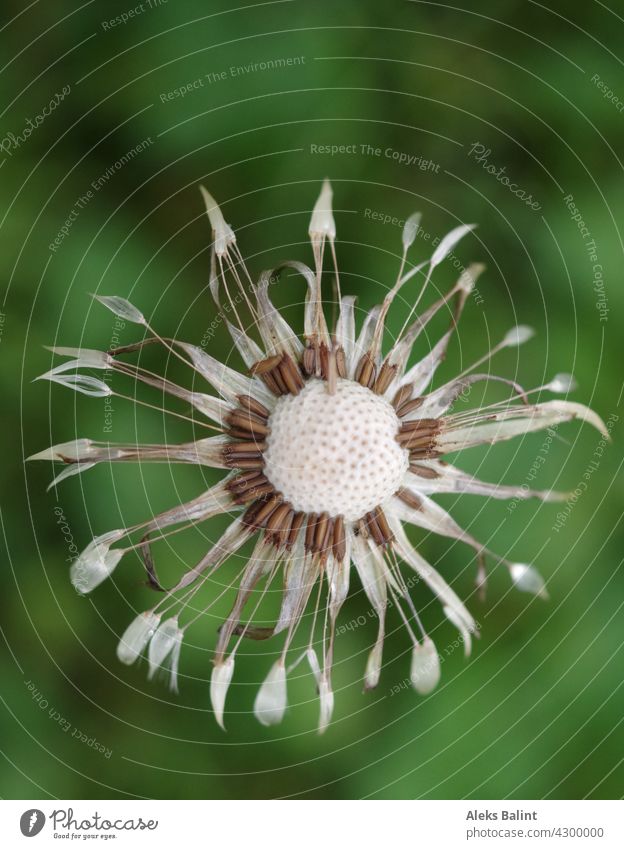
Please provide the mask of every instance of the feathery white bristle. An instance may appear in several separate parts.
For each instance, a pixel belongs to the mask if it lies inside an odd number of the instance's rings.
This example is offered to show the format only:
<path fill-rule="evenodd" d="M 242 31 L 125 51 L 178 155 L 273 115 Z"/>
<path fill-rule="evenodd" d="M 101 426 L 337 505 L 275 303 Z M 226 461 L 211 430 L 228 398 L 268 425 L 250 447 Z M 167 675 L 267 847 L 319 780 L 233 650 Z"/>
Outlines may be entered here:
<path fill-rule="evenodd" d="M 284 662 L 280 659 L 272 667 L 259 690 L 254 705 L 254 712 L 259 722 L 266 726 L 277 724 L 282 721 L 287 705 L 286 672 Z"/>
<path fill-rule="evenodd" d="M 138 615 L 130 624 L 122 636 L 117 647 L 117 657 L 123 663 L 129 665 L 133 663 L 138 658 L 145 648 L 160 623 L 160 615 L 150 610 Z"/>
<path fill-rule="evenodd" d="M 517 325 L 509 330 L 504 337 L 500 344 L 501 347 L 515 347 L 523 344 L 535 336 L 535 331 L 532 327 L 525 325 Z"/>
<path fill-rule="evenodd" d="M 521 563 L 513 563 L 509 565 L 510 575 L 515 586 L 521 591 L 536 595 L 546 600 L 548 596 L 544 580 L 537 570 L 532 565 Z"/>
<path fill-rule="evenodd" d="M 450 254 L 455 246 L 465 235 L 476 227 L 476 224 L 468 224 L 466 225 L 460 225 L 452 230 L 441 239 L 434 252 L 430 260 L 430 264 L 431 270 L 438 265 Z"/>
<path fill-rule="evenodd" d="M 106 307 L 118 317 L 124 320 L 139 324 L 146 325 L 146 321 L 142 313 L 126 299 L 119 296 L 114 296 L 92 295 L 96 300 Z"/>
<path fill-rule="evenodd" d="M 440 659 L 436 648 L 433 642 L 430 638 L 426 638 L 422 644 L 415 645 L 413 651 L 411 664 L 410 677 L 412 685 L 419 694 L 425 695 L 431 692 L 437 685 L 441 677 Z"/>
<path fill-rule="evenodd" d="M 575 390 L 578 385 L 576 380 L 573 375 L 565 373 L 557 373 L 554 377 L 544 388 L 555 393 L 566 394 Z"/>
<path fill-rule="evenodd" d="M 311 237 L 316 236 L 326 236 L 331 240 L 335 239 L 336 235 L 336 229 L 332 209 L 332 200 L 333 194 L 329 180 L 325 179 L 323 183 L 322 188 L 313 210 L 309 227 L 309 234 Z"/>
<path fill-rule="evenodd" d="M 86 594 L 90 592 L 111 575 L 124 553 L 123 549 L 115 549 L 111 550 L 111 546 L 126 534 L 125 529 L 111 531 L 97 537 L 90 543 L 73 563 L 70 569 L 70 579 L 75 589 L 82 594 Z"/>
<path fill-rule="evenodd" d="M 225 729 L 223 717 L 226 697 L 230 685 L 234 670 L 234 657 L 230 656 L 220 663 L 215 664 L 212 671 L 210 686 L 210 696 L 216 722 L 224 731 Z"/>
<path fill-rule="evenodd" d="M 415 240 L 419 229 L 422 216 L 420 212 L 416 212 L 411 215 L 408 218 L 405 222 L 402 235 L 402 243 L 404 252 L 406 252 Z"/>
<path fill-rule="evenodd" d="M 177 664 L 183 633 L 179 627 L 177 617 L 173 616 L 161 623 L 151 638 L 148 650 L 149 671 L 148 676 L 151 680 L 157 671 L 168 659 L 171 672 L 171 686 L 172 690 L 177 690 Z"/>
<path fill-rule="evenodd" d="M 206 211 L 213 231 L 214 239 L 214 249 L 217 256 L 221 257 L 227 254 L 229 245 L 235 244 L 236 240 L 235 235 L 231 227 L 226 222 L 220 209 L 216 201 L 203 185 L 199 185 L 206 207 Z"/>

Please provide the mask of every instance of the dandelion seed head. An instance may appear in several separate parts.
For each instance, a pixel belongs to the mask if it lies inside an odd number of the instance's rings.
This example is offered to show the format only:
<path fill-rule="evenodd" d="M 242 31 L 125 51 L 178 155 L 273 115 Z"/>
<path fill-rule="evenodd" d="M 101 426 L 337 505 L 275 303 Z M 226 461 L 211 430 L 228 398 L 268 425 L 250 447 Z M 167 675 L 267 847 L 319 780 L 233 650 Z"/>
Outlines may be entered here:
<path fill-rule="evenodd" d="M 138 554 L 149 586 L 159 599 L 127 627 L 116 650 L 119 660 L 130 667 L 144 653 L 149 663 L 148 678 L 168 678 L 171 690 L 177 693 L 182 642 L 188 627 L 205 622 L 213 630 L 212 598 L 203 607 L 198 592 L 250 538 L 256 543 L 240 574 L 226 580 L 235 595 L 231 610 L 219 628 L 209 685 L 215 721 L 223 728 L 227 694 L 234 675 L 236 653 L 243 639 L 281 640 L 278 658 L 256 678 L 262 681 L 253 707 L 257 720 L 267 727 L 282 721 L 288 710 L 288 674 L 306 657 L 319 698 L 319 732 L 326 731 L 334 712 L 332 669 L 340 613 L 353 581 L 362 589 L 378 622 L 363 671 L 364 691 L 376 688 L 384 674 L 384 646 L 386 630 L 401 620 L 413 647 L 410 677 L 415 691 L 424 696 L 436 689 L 441 673 L 440 657 L 416 608 L 432 592 L 469 655 L 479 628 L 458 584 L 428 563 L 408 538 L 408 525 L 460 542 L 472 551 L 480 594 L 486 592 L 488 559 L 505 564 L 516 589 L 546 599 L 546 583 L 535 567 L 496 556 L 435 501 L 437 494 L 452 493 L 495 498 L 558 500 L 562 494 L 484 481 L 447 462 L 445 455 L 499 442 L 576 419 L 594 426 L 609 440 L 609 431 L 596 413 L 581 404 L 565 400 L 530 403 L 529 394 L 513 380 L 474 370 L 506 347 L 517 347 L 532 337 L 534 330 L 522 324 L 513 328 L 490 351 L 453 378 L 436 386 L 437 373 L 483 265 L 470 264 L 447 294 L 419 310 L 434 271 L 475 227 L 459 223 L 438 241 L 432 255 L 406 270 L 407 254 L 417 243 L 420 213 L 407 218 L 396 281 L 357 329 L 354 295 L 341 295 L 331 185 L 325 180 L 308 228 L 315 269 L 296 260 L 262 273 L 254 285 L 231 229 L 213 197 L 202 189 L 212 235 L 209 289 L 245 367 L 238 372 L 194 345 L 159 334 L 136 307 L 120 296 L 95 296 L 116 315 L 149 331 L 150 337 L 108 353 L 73 347 L 54 348 L 54 354 L 73 358 L 41 375 L 52 383 L 95 398 L 110 394 L 141 405 L 137 392 L 117 393 L 121 380 L 142 382 L 194 410 L 193 417 L 155 406 L 161 412 L 214 429 L 216 435 L 177 444 L 110 443 L 76 437 L 35 454 L 28 459 L 64 464 L 53 485 L 104 462 L 167 462 L 207 466 L 223 470 L 224 478 L 211 488 L 138 524 L 97 536 L 71 565 L 69 577 L 80 594 L 93 591 L 115 571 L 126 552 Z M 224 533 L 168 589 L 161 585 L 151 543 L 227 513 L 232 519 Z M 200 393 L 130 363 L 124 357 L 156 342 L 214 389 L 214 394 Z M 302 339 L 270 301 L 270 284 L 285 267 L 307 283 Z M 274 623 L 255 622 L 249 599 L 263 595 L 280 583 L 282 603 Z M 512 397 L 481 407 L 471 405 L 467 389 L 479 381 L 507 387 Z M 412 298 L 397 339 L 385 339 L 385 319 L 402 289 L 402 301 Z M 329 326 L 322 293 L 324 265 L 329 256 L 333 266 L 336 320 Z M 450 325 L 433 344 L 421 346 L 419 336 L 430 320 L 452 307 Z M 306 648 L 293 663 L 289 657 L 298 627 L 312 620 Z M 560 374 L 541 389 L 568 394 L 576 387 L 570 375 Z M 114 390 L 96 377 L 74 372 L 85 367 L 115 374 Z M 123 538 L 135 539 L 128 547 L 115 547 Z M 252 329 L 240 319 L 244 307 Z M 423 274 L 420 289 L 407 294 Z M 313 598 L 314 615 L 305 616 Z"/>

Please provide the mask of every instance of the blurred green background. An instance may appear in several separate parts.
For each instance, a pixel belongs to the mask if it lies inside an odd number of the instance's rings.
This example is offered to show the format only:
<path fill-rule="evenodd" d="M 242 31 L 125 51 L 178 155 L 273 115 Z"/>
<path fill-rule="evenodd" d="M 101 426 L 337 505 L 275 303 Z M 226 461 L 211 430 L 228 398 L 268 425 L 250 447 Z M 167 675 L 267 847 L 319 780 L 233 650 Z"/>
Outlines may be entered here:
<path fill-rule="evenodd" d="M 69 547 L 190 498 L 219 476 L 192 468 L 96 468 L 45 493 L 53 471 L 44 464 L 24 466 L 22 457 L 77 435 L 103 439 L 103 403 L 31 380 L 52 364 L 44 344 L 108 347 L 114 319 L 90 300 L 89 292 L 128 296 L 163 333 L 199 343 L 216 315 L 206 287 L 210 236 L 197 186 L 203 181 L 218 199 L 254 274 L 283 258 L 312 259 L 305 233 L 322 177 L 333 179 L 343 289 L 357 294 L 362 309 L 377 303 L 397 273 L 401 227 L 383 218 L 423 211 L 423 228 L 435 237 L 468 220 L 480 226 L 456 251 L 461 261 L 483 260 L 488 266 L 443 368 L 443 379 L 468 364 L 515 322 L 533 324 L 539 336 L 522 349 L 502 353 L 495 371 L 535 387 L 557 372 L 574 372 L 580 385 L 573 397 L 608 417 L 621 415 L 622 363 L 623 61 L 624 20 L 601 3 L 475 2 L 449 7 L 426 2 L 342 3 L 267 2 L 234 8 L 224 2 L 3 3 L 0 148 L 2 305 L 0 347 L 3 410 L 2 519 L 5 547 L 2 607 L 2 760 L 0 795 L 5 797 L 356 798 L 613 798 L 623 794 L 622 645 L 621 425 L 562 529 L 553 530 L 558 506 L 446 498 L 443 502 L 475 535 L 513 559 L 535 563 L 549 583 L 549 603 L 511 590 L 504 570 L 495 568 L 486 602 L 476 599 L 471 551 L 437 538 L 422 539 L 421 547 L 469 604 L 483 631 L 470 661 L 450 650 L 439 690 L 424 700 L 406 687 L 410 643 L 391 616 L 381 684 L 375 692 L 362 695 L 362 673 L 376 623 L 345 631 L 337 644 L 335 721 L 322 738 L 315 733 L 317 706 L 311 677 L 299 671 L 289 685 L 290 708 L 282 727 L 262 729 L 251 715 L 254 693 L 271 664 L 276 644 L 245 644 L 228 699 L 227 735 L 217 729 L 209 705 L 207 682 L 218 617 L 196 623 L 182 652 L 180 697 L 171 695 L 162 682 L 147 682 L 145 664 L 126 669 L 115 660 L 116 640 L 136 612 L 154 603 L 137 561 L 128 556 L 112 580 L 83 600 L 67 581 Z M 570 424 L 551 445 L 533 485 L 575 489 L 601 441 L 596 432 Z M 539 435 L 467 455 L 461 463 L 491 480 L 525 483 L 545 438 Z M 115 399 L 113 440 L 181 441 L 192 437 L 185 423 Z M 196 561 L 221 527 L 217 520 L 156 552 L 165 575 Z M 418 589 L 415 597 L 439 647 L 450 647 L 456 636 L 429 595 Z M 301 327 L 302 285 L 275 287 L 275 299 Z M 367 617 L 369 606 L 355 582 L 341 621 Z M 241 366 L 221 326 L 206 349 Z M 407 310 L 403 302 L 390 319 L 396 333 Z M 449 262 L 435 280 L 442 287 L 453 280 Z M 123 343 L 139 338 L 139 327 L 126 326 Z M 349 146 L 333 155 L 317 151 L 319 145 Z M 422 258 L 427 247 L 417 241 L 412 258 Z M 519 188 L 520 197 L 502 182 L 503 173 Z"/>

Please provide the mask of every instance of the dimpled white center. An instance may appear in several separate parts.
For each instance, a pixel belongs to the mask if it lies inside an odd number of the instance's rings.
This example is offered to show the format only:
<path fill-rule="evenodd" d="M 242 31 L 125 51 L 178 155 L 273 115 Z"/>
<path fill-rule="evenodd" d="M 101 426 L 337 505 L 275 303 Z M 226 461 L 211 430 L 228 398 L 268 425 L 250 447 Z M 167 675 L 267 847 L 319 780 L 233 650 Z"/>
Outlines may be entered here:
<path fill-rule="evenodd" d="M 355 521 L 385 501 L 400 487 L 408 465 L 408 454 L 395 440 L 400 424 L 393 408 L 386 400 L 359 384 L 349 380 L 338 379 L 336 391 L 332 396 L 325 381 L 311 379 L 298 396 L 286 395 L 280 398 L 269 420 L 270 432 L 265 453 L 265 475 L 295 510 L 311 513 L 327 512 L 331 516 L 342 515 L 348 521 Z"/>

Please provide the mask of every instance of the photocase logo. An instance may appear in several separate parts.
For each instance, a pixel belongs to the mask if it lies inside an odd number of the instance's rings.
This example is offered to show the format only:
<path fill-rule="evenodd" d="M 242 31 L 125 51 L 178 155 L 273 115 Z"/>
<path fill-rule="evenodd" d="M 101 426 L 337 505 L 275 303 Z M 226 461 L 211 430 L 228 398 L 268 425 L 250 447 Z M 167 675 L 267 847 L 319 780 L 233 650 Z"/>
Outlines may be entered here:
<path fill-rule="evenodd" d="M 29 809 L 23 813 L 20 819 L 20 828 L 23 835 L 27 837 L 31 837 L 40 833 L 45 823 L 45 815 L 40 809 Z"/>

